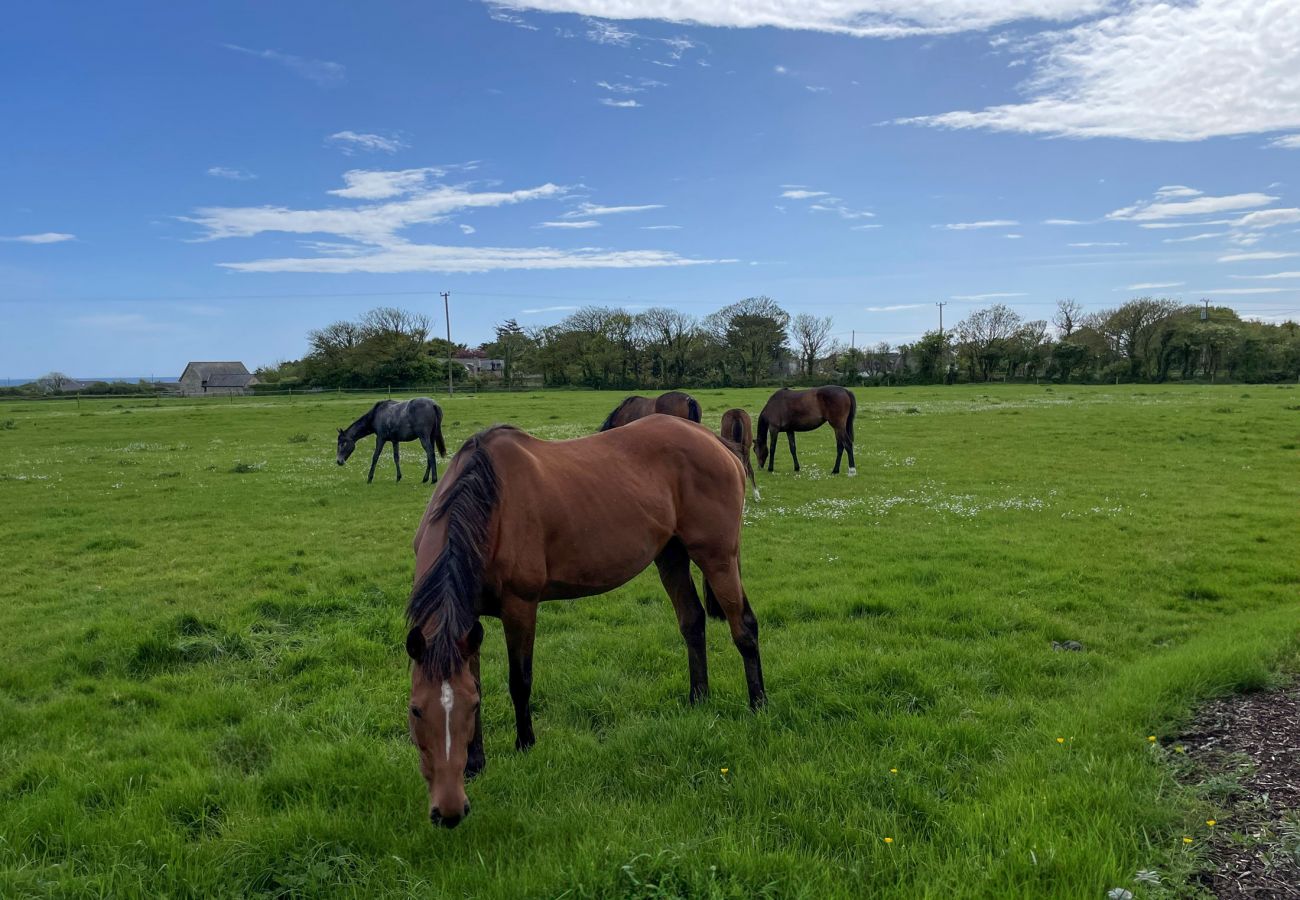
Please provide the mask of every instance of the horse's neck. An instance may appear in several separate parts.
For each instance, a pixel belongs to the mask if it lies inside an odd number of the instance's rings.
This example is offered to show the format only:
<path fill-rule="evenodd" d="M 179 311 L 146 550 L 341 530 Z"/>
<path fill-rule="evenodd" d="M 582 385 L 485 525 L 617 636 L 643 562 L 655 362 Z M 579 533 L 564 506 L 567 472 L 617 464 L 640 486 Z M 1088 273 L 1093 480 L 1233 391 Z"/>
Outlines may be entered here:
<path fill-rule="evenodd" d="M 368 413 L 348 427 L 347 432 L 349 437 L 355 440 L 368 436 L 375 433 L 376 429 L 374 425 L 374 415 Z"/>

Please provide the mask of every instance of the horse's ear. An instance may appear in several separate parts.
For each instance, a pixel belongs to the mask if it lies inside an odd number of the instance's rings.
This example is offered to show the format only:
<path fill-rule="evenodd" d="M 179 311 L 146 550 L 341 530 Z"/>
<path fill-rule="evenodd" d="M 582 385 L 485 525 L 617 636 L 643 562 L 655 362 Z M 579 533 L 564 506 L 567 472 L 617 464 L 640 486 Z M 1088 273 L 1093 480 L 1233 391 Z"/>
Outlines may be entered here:
<path fill-rule="evenodd" d="M 344 430 L 341 428 L 339 428 L 338 431 L 339 436 L 341 436 L 344 434 Z"/>
<path fill-rule="evenodd" d="M 478 651 L 482 643 L 484 636 L 484 630 L 480 620 L 476 620 L 474 624 L 466 635 L 463 641 L 464 647 L 462 653 L 466 656 L 472 655 Z"/>
<path fill-rule="evenodd" d="M 410 629 L 406 638 L 406 650 L 409 656 L 413 661 L 417 662 L 421 661 L 424 655 L 426 647 L 426 643 L 425 638 L 421 629 L 416 626 Z"/>

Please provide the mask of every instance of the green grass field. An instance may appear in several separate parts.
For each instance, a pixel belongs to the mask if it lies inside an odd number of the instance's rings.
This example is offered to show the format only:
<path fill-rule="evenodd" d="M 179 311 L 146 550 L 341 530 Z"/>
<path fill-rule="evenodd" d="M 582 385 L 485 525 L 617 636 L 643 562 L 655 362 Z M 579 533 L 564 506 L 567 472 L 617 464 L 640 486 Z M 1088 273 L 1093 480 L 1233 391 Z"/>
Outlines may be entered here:
<path fill-rule="evenodd" d="M 1187 894 L 1216 807 L 1172 779 L 1169 740 L 1199 698 L 1263 685 L 1295 661 L 1300 629 L 1300 391 L 1289 387 L 977 387 L 858 391 L 858 478 L 830 477 L 834 440 L 828 429 L 801 438 L 802 474 L 792 474 L 785 444 L 745 516 L 745 583 L 759 620 L 770 707 L 748 713 L 740 661 L 721 622 L 708 625 L 713 699 L 688 707 L 685 646 L 653 569 L 612 595 L 542 607 L 535 665 L 536 749 L 517 755 L 499 623 L 486 619 L 483 710 L 489 768 L 468 790 L 475 811 L 457 831 L 432 829 L 407 727 L 403 608 L 412 573 L 411 537 L 429 496 L 413 444 L 399 485 L 387 457 L 367 486 L 368 440 L 345 469 L 334 465 L 334 431 L 367 408 L 367 398 L 331 396 L 198 402 L 0 403 L 0 896 L 929 897 L 1101 897 L 1114 886 L 1143 897 Z M 479 427 L 505 420 L 550 439 L 594 431 L 618 394 L 536 393 L 443 399 L 451 449 Z M 732 404 L 758 412 L 767 391 L 697 391 L 710 425 Z M 1134 884 L 1138 869 L 1158 870 L 1162 886 Z M 1085 652 L 1053 652 L 1062 640 L 1081 640 Z"/>

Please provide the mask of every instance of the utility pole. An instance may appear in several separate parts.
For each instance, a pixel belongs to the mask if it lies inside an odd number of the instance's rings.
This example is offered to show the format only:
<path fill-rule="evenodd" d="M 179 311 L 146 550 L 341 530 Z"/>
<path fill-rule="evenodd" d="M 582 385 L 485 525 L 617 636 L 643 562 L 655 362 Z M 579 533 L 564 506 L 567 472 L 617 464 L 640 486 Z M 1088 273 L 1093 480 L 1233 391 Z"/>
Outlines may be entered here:
<path fill-rule="evenodd" d="M 452 368 L 453 362 L 452 355 L 454 348 L 451 341 L 451 333 L 449 311 L 449 302 L 450 292 L 443 291 L 441 295 L 444 302 L 444 309 L 446 324 L 446 330 L 448 346 L 448 383 L 449 397 L 454 395 L 453 376 L 453 372 Z"/>
<path fill-rule="evenodd" d="M 936 306 L 939 308 L 939 329 L 941 333 L 944 331 L 943 324 L 943 307 L 947 305 L 946 301 L 942 302 L 936 302 Z"/>

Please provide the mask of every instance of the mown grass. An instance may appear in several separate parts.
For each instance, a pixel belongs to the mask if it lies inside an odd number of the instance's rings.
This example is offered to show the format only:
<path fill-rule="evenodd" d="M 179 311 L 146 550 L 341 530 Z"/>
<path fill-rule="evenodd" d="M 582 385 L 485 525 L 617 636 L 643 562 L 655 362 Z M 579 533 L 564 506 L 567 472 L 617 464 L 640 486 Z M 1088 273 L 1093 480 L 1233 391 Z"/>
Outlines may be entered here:
<path fill-rule="evenodd" d="M 740 661 L 721 626 L 709 626 L 713 699 L 687 707 L 685 655 L 670 606 L 652 571 L 612 595 L 542 608 L 536 656 L 536 749 L 516 755 L 499 624 L 488 620 L 484 672 L 487 772 L 469 788 L 475 813 L 455 832 L 431 829 L 406 725 L 402 610 L 412 571 L 411 537 L 429 495 L 412 450 L 399 485 L 385 457 L 368 487 L 364 451 L 343 470 L 334 465 L 333 433 L 365 409 L 366 398 L 251 399 L 234 403 L 0 403 L 0 506 L 0 896 L 60 896 L 955 897 L 1098 897 L 1120 885 L 1141 897 L 1180 892 L 1198 863 L 1210 808 L 1171 778 L 1161 744 L 1199 697 L 1261 686 L 1297 646 L 1300 598 L 1297 392 L 1289 388 L 1055 387 L 859 390 L 858 478 L 829 477 L 834 442 L 827 430 L 800 439 L 804 473 L 792 475 L 785 446 L 745 519 L 744 572 L 761 628 L 770 707 L 758 716 L 746 711 Z M 460 397 L 445 404 L 449 446 L 489 423 L 508 420 L 552 439 L 590 432 L 619 398 L 616 394 L 538 393 Z M 760 408 L 765 391 L 698 391 L 709 424 L 731 405 Z M 1139 868 L 1161 872 L 1162 887 L 1133 883 Z M 1052 641 L 1080 640 L 1084 652 L 1052 652 Z"/>

